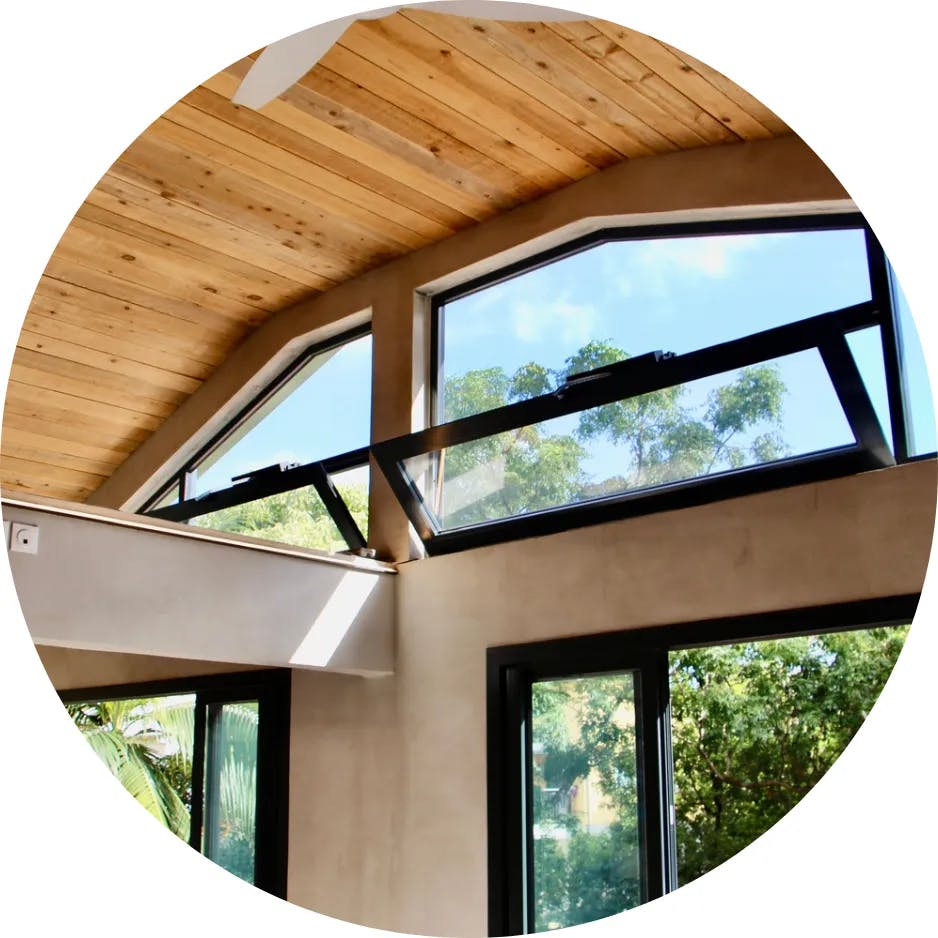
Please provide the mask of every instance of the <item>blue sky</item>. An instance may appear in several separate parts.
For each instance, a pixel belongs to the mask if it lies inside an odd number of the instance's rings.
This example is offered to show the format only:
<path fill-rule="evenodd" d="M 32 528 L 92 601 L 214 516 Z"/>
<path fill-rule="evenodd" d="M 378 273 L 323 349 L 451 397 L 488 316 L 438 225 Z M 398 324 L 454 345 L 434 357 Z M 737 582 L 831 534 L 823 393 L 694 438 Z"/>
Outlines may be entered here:
<path fill-rule="evenodd" d="M 869 299 L 870 293 L 862 231 L 831 231 L 799 233 L 729 235 L 606 244 L 446 305 L 444 372 L 455 376 L 476 368 L 500 366 L 510 373 L 531 360 L 555 369 L 589 340 L 609 340 L 634 356 L 657 348 L 678 354 Z M 371 338 L 365 336 L 317 362 L 302 385 L 201 476 L 199 491 L 224 487 L 234 475 L 284 460 L 304 463 L 367 445 L 370 422 Z M 783 434 L 794 455 L 850 441 L 843 415 L 816 351 L 777 361 L 788 391 L 783 410 Z M 920 453 L 935 450 L 934 422 L 922 355 L 906 305 L 900 304 L 905 330 L 907 360 Z M 849 338 L 876 407 L 885 420 L 885 384 L 876 329 Z M 599 478 L 615 473 L 618 460 L 611 445 L 595 443 L 585 467 Z M 686 398 L 701 403 L 712 386 L 732 380 L 733 374 L 697 383 Z M 570 428 L 559 422 L 560 433 Z"/>

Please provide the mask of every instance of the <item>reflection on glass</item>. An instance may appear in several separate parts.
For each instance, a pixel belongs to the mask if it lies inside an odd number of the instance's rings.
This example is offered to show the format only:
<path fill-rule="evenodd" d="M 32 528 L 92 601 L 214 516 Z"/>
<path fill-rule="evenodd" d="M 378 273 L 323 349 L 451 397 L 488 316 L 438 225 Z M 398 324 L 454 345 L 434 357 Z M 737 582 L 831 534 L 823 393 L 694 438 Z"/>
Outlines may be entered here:
<path fill-rule="evenodd" d="M 678 878 L 680 886 L 692 881 L 737 853 L 776 823 L 819 781 L 860 727 L 893 668 L 907 633 L 906 626 L 674 651 L 669 655 Z"/>
<path fill-rule="evenodd" d="M 291 545 L 334 552 L 345 550 L 348 546 L 312 485 L 205 514 L 191 519 L 190 524 L 222 532 L 235 533 Z"/>
<path fill-rule="evenodd" d="M 909 455 L 922 455 L 934 453 L 938 447 L 936 435 L 935 405 L 923 348 L 908 303 L 902 290 L 896 281 L 897 305 L 910 438 L 909 443 Z"/>
<path fill-rule="evenodd" d="M 680 354 L 870 300 L 871 294 L 864 231 L 852 230 L 708 235 L 610 242 L 557 261 L 445 304 L 443 315 L 443 371 L 438 381 L 442 405 L 436 419 L 444 422 L 501 405 L 498 381 L 510 386 L 532 363 L 548 372 L 565 373 L 570 363 L 603 349 L 607 362 L 659 349 Z M 464 394 L 467 381 L 474 385 L 472 394 Z"/>
<path fill-rule="evenodd" d="M 249 883 L 254 882 L 258 706 L 257 700 L 243 702 L 207 705 L 207 713 L 202 854 Z"/>
<path fill-rule="evenodd" d="M 190 835 L 195 694 L 66 704 L 69 714 L 88 742 L 112 773 L 147 811 L 187 843 Z"/>
<path fill-rule="evenodd" d="M 532 687 L 532 755 L 534 867 L 534 930 L 543 931 L 590 922 L 631 908 L 641 903 L 643 891 L 639 838 L 636 739 L 635 680 L 631 672 L 534 683 Z"/>
<path fill-rule="evenodd" d="M 882 340 L 880 326 L 875 326 L 849 333 L 846 337 L 850 351 L 857 365 L 879 422 L 881 429 L 889 447 L 893 450 L 893 441 L 888 399 L 886 375 L 882 349 Z"/>
<path fill-rule="evenodd" d="M 368 445 L 370 438 L 372 338 L 367 334 L 316 356 L 282 387 L 254 414 L 198 466 L 190 497 L 230 486 L 232 477 L 278 463 L 307 463 L 324 459 Z"/>
<path fill-rule="evenodd" d="M 370 469 L 367 464 L 363 466 L 332 474 L 330 477 L 340 497 L 345 503 L 353 517 L 363 537 L 367 540 L 368 534 L 368 505 L 370 482 Z"/>
<path fill-rule="evenodd" d="M 762 364 L 665 389 L 405 460 L 404 468 L 442 531 L 670 484 L 855 443 L 829 377 L 816 350 L 809 350 Z"/>

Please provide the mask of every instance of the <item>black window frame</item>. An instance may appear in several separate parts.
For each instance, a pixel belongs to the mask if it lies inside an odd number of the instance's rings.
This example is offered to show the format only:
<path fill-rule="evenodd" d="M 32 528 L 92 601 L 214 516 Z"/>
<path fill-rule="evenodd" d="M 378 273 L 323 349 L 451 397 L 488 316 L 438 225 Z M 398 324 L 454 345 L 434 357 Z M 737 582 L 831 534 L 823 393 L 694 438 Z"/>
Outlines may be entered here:
<path fill-rule="evenodd" d="M 670 816 L 673 797 L 668 653 L 680 649 L 849 631 L 911 623 L 921 594 L 907 594 L 874 599 L 728 617 L 516 645 L 489 647 L 486 660 L 487 735 L 488 934 L 494 937 L 529 933 L 527 924 L 534 921 L 533 866 L 533 779 L 524 776 L 531 759 L 531 688 L 534 682 L 584 675 L 633 671 L 636 675 L 637 758 L 641 854 L 644 886 L 643 903 L 678 889 L 675 830 Z"/>
<path fill-rule="evenodd" d="M 308 486 L 313 487 L 352 553 L 366 549 L 366 540 L 331 478 L 332 474 L 368 466 L 370 449 L 367 445 L 351 451 L 294 467 L 279 465 L 260 467 L 233 480 L 229 487 L 195 495 L 193 480 L 199 465 L 220 447 L 311 361 L 319 356 L 372 333 L 370 322 L 309 347 L 286 368 L 173 473 L 172 478 L 140 506 L 138 513 L 165 520 L 183 522 L 217 511 Z M 175 490 L 177 502 L 163 507 L 156 507 Z"/>
<path fill-rule="evenodd" d="M 258 669 L 252 671 L 78 688 L 58 691 L 62 704 L 87 704 L 113 700 L 195 694 L 191 820 L 189 846 L 201 853 L 204 811 L 204 778 L 207 724 L 211 710 L 225 704 L 258 700 L 257 782 L 256 788 L 254 886 L 280 898 L 287 899 L 291 674 L 290 669 Z"/>
<path fill-rule="evenodd" d="M 431 556 L 652 512 L 682 508 L 746 494 L 833 478 L 910 461 L 908 453 L 907 412 L 891 271 L 882 248 L 865 219 L 857 212 L 609 228 L 598 230 L 435 295 L 431 302 L 431 358 L 430 391 L 432 420 L 439 419 L 439 383 L 443 353 L 443 311 L 447 303 L 608 242 L 711 235 L 859 229 L 864 235 L 869 271 L 871 300 L 677 356 L 652 352 L 602 369 L 587 382 L 571 382 L 555 392 L 446 423 L 435 423 L 424 431 L 372 445 L 374 457 Z M 857 444 L 723 473 L 441 531 L 403 465 L 407 459 L 571 413 L 811 348 L 819 350 Z M 879 326 L 893 444 L 890 449 L 845 337 L 849 332 Z"/>

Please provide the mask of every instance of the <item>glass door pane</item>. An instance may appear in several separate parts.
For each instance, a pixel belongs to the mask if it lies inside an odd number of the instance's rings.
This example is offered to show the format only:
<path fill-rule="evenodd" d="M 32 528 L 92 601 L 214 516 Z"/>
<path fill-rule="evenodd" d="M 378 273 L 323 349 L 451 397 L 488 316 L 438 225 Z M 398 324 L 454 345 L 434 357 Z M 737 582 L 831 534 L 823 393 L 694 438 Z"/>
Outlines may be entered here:
<path fill-rule="evenodd" d="M 204 817 L 202 835 L 202 852 L 208 858 L 248 882 L 254 883 L 256 814 L 258 705 L 257 700 L 226 703 L 209 703 L 207 709 L 204 793 Z"/>
<path fill-rule="evenodd" d="M 893 668 L 907 633 L 906 625 L 672 651 L 669 656 L 678 884 L 685 885 L 736 854 L 781 819 L 824 775 L 864 721 Z"/>
<path fill-rule="evenodd" d="M 640 854 L 636 733 L 635 675 L 631 672 L 537 682 L 532 685 L 531 756 L 530 774 L 532 797 L 533 883 L 534 931 L 543 931 L 590 922 L 628 909 L 642 902 L 644 890 Z"/>

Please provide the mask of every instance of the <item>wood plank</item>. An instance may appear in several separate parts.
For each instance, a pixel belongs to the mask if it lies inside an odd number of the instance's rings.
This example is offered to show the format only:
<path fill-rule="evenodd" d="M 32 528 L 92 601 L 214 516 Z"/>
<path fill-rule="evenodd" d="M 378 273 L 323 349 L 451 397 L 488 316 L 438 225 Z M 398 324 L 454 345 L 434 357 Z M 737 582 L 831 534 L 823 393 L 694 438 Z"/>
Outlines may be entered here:
<path fill-rule="evenodd" d="M 649 155 L 703 144 L 701 137 L 583 55 L 567 41 L 540 24 L 516 24 L 521 29 L 509 30 L 508 25 L 487 20 L 445 16 L 418 10 L 404 10 L 401 15 L 418 23 L 438 37 L 451 43 L 537 100 L 614 149 L 620 158 Z"/>
<path fill-rule="evenodd" d="M 494 208 L 514 206 L 526 190 L 534 191 L 527 179 L 495 160 L 393 102 L 380 97 L 368 89 L 327 68 L 321 62 L 281 97 L 292 104 L 294 90 L 298 95 L 307 89 L 334 103 L 327 116 L 338 127 L 391 153 L 431 174 L 452 188 L 471 194 Z"/>
<path fill-rule="evenodd" d="M 79 420 L 52 422 L 48 410 L 41 412 L 40 408 L 34 408 L 35 413 L 20 413 L 15 405 L 6 407 L 3 418 L 3 428 L 4 438 L 10 430 L 20 430 L 26 433 L 51 440 L 65 452 L 86 452 L 89 448 L 98 451 L 108 451 L 124 458 L 135 450 L 141 441 L 124 435 L 101 435 L 99 426 L 90 427 Z"/>
<path fill-rule="evenodd" d="M 30 306 L 31 311 L 107 336 L 114 336 L 127 343 L 158 352 L 168 353 L 205 366 L 204 372 L 208 372 L 222 362 L 230 348 L 230 344 L 208 336 L 196 336 L 147 330 L 145 321 L 134 320 L 129 312 L 124 314 L 127 318 L 123 320 L 105 301 L 100 307 L 86 301 L 80 304 L 75 302 L 61 291 L 51 294 L 47 290 L 37 291 Z"/>
<path fill-rule="evenodd" d="M 549 30 L 561 37 L 608 72 L 621 84 L 672 116 L 707 144 L 716 144 L 741 141 L 740 137 L 704 110 L 588 22 L 545 23 Z"/>
<path fill-rule="evenodd" d="M 308 264 L 315 273 L 338 283 L 372 265 L 397 256 L 410 249 L 401 242 L 384 236 L 348 218 L 326 212 L 307 200 L 284 193 L 240 172 L 230 169 L 153 137 L 140 137 L 110 169 L 110 176 L 135 184 L 171 201 L 199 210 L 263 238 L 279 242 L 291 252 L 296 261 Z M 166 172 L 167 164 L 173 169 L 171 175 Z"/>
<path fill-rule="evenodd" d="M 180 320 L 224 332 L 233 337 L 239 336 L 267 319 L 266 312 L 252 309 L 248 314 L 239 317 L 227 310 L 220 312 L 165 293 L 126 281 L 114 278 L 107 274 L 60 259 L 56 254 L 52 254 L 42 277 L 53 283 L 92 292 L 135 307 L 143 307 Z"/>
<path fill-rule="evenodd" d="M 281 276 L 253 262 L 244 261 L 214 250 L 198 242 L 177 237 L 163 229 L 142 223 L 125 214 L 104 209 L 87 201 L 77 211 L 73 224 L 98 236 L 119 239 L 120 243 L 129 242 L 131 249 L 148 251 L 154 248 L 180 256 L 188 262 L 195 262 L 198 266 L 218 270 L 234 295 L 259 308 L 266 310 L 288 304 L 308 295 L 310 291 L 304 284 Z"/>
<path fill-rule="evenodd" d="M 61 239 L 56 251 L 61 258 L 154 289 L 163 289 L 178 297 L 201 302 L 214 308 L 239 313 L 270 311 L 299 300 L 307 293 L 298 287 L 294 296 L 280 294 L 261 284 L 249 284 L 239 277 L 233 285 L 225 270 L 208 268 L 193 258 L 165 249 L 136 237 L 76 217 Z M 264 290 L 271 301 L 265 305 L 265 295 L 259 290 Z"/>
<path fill-rule="evenodd" d="M 541 87 L 529 79 L 534 77 L 523 69 L 514 68 L 510 60 L 492 57 L 491 48 L 485 43 L 474 47 L 458 29 L 460 25 L 472 35 L 478 36 L 464 18 L 423 13 L 407 10 L 385 22 L 388 35 L 395 37 L 401 45 L 456 82 L 481 94 L 495 107 L 526 122 L 538 132 L 578 157 L 591 169 L 581 168 L 580 175 L 618 163 L 624 155 L 648 155 L 655 151 L 635 137 L 623 137 L 625 149 L 618 149 L 603 136 L 594 133 L 582 123 L 582 116 L 578 113 L 573 117 L 542 99 L 546 96 L 556 99 L 565 97 L 546 83 Z M 533 86 L 538 93 L 530 93 Z"/>
<path fill-rule="evenodd" d="M 651 37 L 601 20 L 589 20 L 593 26 L 667 81 L 722 123 L 744 139 L 751 140 L 772 138 L 772 132 L 743 109 L 732 99 L 709 82 L 692 67 Z"/>
<path fill-rule="evenodd" d="M 548 188 L 554 189 L 589 174 L 591 166 L 537 131 L 525 121 L 492 106 L 483 95 L 452 79 L 420 57 L 412 54 L 384 32 L 379 21 L 359 22 L 343 35 L 339 45 L 366 58 L 381 69 L 387 71 L 478 125 L 486 127 L 521 153 L 522 162 L 534 157 L 550 169 L 542 178 L 549 179 Z M 323 58 L 327 67 L 333 68 L 332 50 Z"/>
<path fill-rule="evenodd" d="M 381 213 L 338 195 L 321 185 L 309 182 L 302 174 L 302 169 L 294 164 L 296 175 L 274 167 L 254 157 L 174 122 L 161 118 L 150 127 L 148 134 L 231 169 L 236 170 L 292 197 L 302 199 L 330 213 L 351 219 L 376 235 L 390 238 L 411 249 L 415 249 L 431 242 L 433 238 L 419 232 L 409 225 L 403 225 L 392 218 L 385 218 Z"/>
<path fill-rule="evenodd" d="M 266 271 L 318 293 L 335 285 L 336 281 L 322 277 L 300 262 L 302 258 L 278 241 L 263 240 L 246 231 L 182 203 L 167 198 L 109 174 L 103 178 L 88 196 L 85 203 L 162 231 L 173 237 L 199 243 L 213 251 L 241 262 L 259 266 Z"/>
<path fill-rule="evenodd" d="M 205 369 L 202 376 L 181 374 L 177 372 L 149 365 L 115 352 L 108 338 L 38 314 L 28 314 L 26 323 L 17 340 L 17 346 L 68 360 L 82 363 L 131 377 L 138 376 L 154 386 L 191 393 L 199 387 L 211 370 Z M 139 349 L 127 347 L 124 351 L 140 355 Z"/>
<path fill-rule="evenodd" d="M 165 118 L 174 124 L 184 127 L 254 159 L 273 170 L 317 185 L 357 206 L 412 230 L 431 241 L 444 237 L 456 230 L 449 225 L 441 223 L 432 216 L 410 208 L 399 196 L 389 197 L 371 187 L 322 165 L 324 148 L 317 152 L 315 147 L 293 139 L 293 143 L 305 152 L 299 154 L 275 141 L 218 118 L 207 112 L 191 106 L 188 97 L 166 112 Z M 288 136 L 285 131 L 270 132 L 281 140 Z M 205 96 L 215 94 L 206 90 L 200 102 L 206 107 Z M 443 207 L 437 202 L 434 214 Z M 255 113 L 246 109 L 238 113 Z M 263 115 L 254 114 L 260 120 Z"/>
<path fill-rule="evenodd" d="M 493 129 L 470 118 L 433 97 L 421 86 L 411 84 L 351 49 L 336 43 L 320 61 L 314 72 L 327 71 L 338 75 L 351 86 L 361 85 L 377 98 L 405 111 L 415 120 L 436 128 L 468 149 L 480 153 L 483 158 L 503 167 L 504 171 L 526 181 L 527 189 L 517 186 L 518 199 L 530 199 L 554 190 L 566 177 L 535 157 L 520 150 Z"/>
<path fill-rule="evenodd" d="M 217 367 L 224 359 L 228 351 L 244 333 L 229 322 L 222 328 L 216 328 L 214 324 L 195 323 L 154 309 L 111 297 L 94 290 L 43 276 L 37 286 L 33 301 L 36 305 L 68 304 L 86 317 L 92 310 L 94 319 L 100 318 L 102 327 L 118 325 L 141 344 L 162 348 L 168 347 L 181 351 L 193 360 Z"/>
<path fill-rule="evenodd" d="M 34 447 L 8 440 L 6 431 L 4 431 L 4 439 L 2 461 L 13 459 L 34 463 L 65 468 L 81 472 L 91 473 L 107 479 L 117 466 L 114 462 L 86 458 L 55 450 Z"/>
<path fill-rule="evenodd" d="M 162 419 L 114 405 L 94 401 L 51 389 L 25 385 L 11 379 L 7 388 L 7 407 L 16 406 L 18 412 L 23 413 L 25 408 L 48 408 L 50 413 L 54 412 L 63 417 L 81 416 L 103 429 L 110 427 L 115 431 L 130 429 L 152 432 L 162 424 Z"/>
<path fill-rule="evenodd" d="M 110 475 L 113 470 L 123 463 L 129 453 L 112 450 L 106 447 L 93 445 L 83 441 L 67 440 L 60 436 L 54 437 L 49 434 L 23 428 L 4 419 L 2 441 L 4 451 L 15 448 L 17 452 L 35 451 L 53 453 L 66 459 L 73 458 L 109 467 L 106 474 Z"/>
<path fill-rule="evenodd" d="M 774 134 L 780 136 L 792 133 L 791 128 L 761 101 L 720 72 L 683 51 L 663 42 L 662 46 L 695 70 L 715 87 L 732 99 Z"/>
<path fill-rule="evenodd" d="M 96 487 L 85 484 L 53 482 L 43 477 L 38 477 L 32 474 L 6 469 L 0 462 L 0 481 L 4 494 L 19 491 L 68 501 L 83 502 L 89 498 Z"/>
<path fill-rule="evenodd" d="M 24 385 L 51 389 L 101 403 L 110 404 L 164 419 L 172 413 L 187 396 L 176 392 L 173 398 L 167 397 L 167 392 L 148 394 L 146 385 L 132 386 L 133 379 L 123 376 L 125 385 L 121 386 L 117 381 L 121 376 L 93 369 L 79 363 L 68 362 L 54 356 L 46 356 L 28 349 L 18 349 L 14 356 L 10 378 Z M 29 354 L 35 356 L 30 360 L 26 359 Z M 88 374 L 96 370 L 99 374 Z"/>
<path fill-rule="evenodd" d="M 240 83 L 236 76 L 227 70 L 210 79 L 183 100 L 221 119 L 243 123 L 246 129 L 350 179 L 358 180 L 372 189 L 456 230 L 487 217 L 492 212 L 485 200 L 446 183 L 427 171 L 418 163 L 399 157 L 396 152 L 377 147 L 366 138 L 359 138 L 340 113 L 341 109 L 335 102 L 304 86 L 270 102 L 261 113 L 233 106 L 229 101 Z"/>

